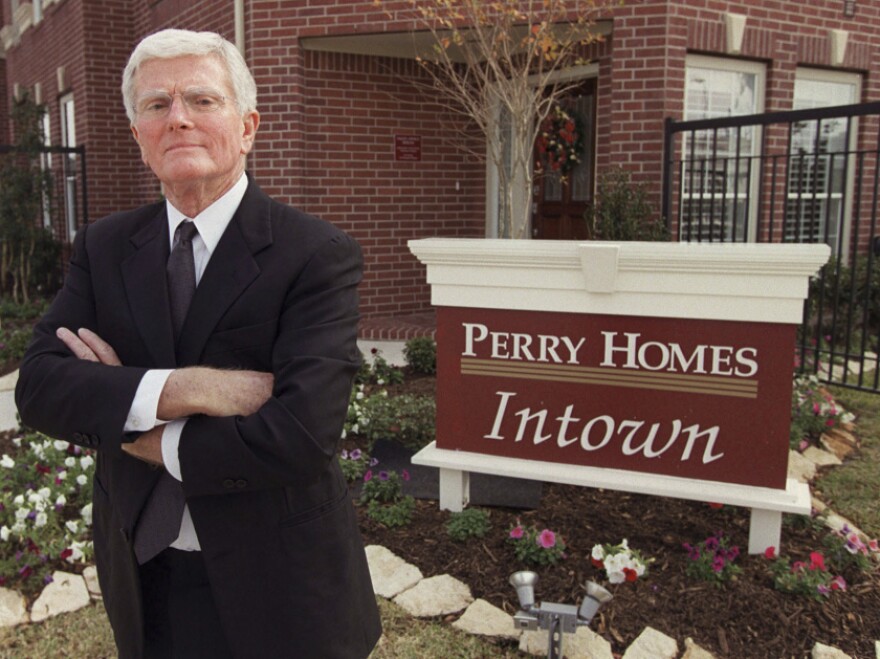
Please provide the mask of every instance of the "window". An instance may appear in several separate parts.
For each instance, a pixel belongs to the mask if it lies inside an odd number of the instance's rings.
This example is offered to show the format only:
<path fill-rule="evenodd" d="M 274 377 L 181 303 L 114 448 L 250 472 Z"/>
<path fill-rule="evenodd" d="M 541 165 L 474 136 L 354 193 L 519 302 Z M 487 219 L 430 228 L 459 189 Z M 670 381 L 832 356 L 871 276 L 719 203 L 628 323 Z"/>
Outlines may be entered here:
<path fill-rule="evenodd" d="M 760 130 L 755 126 L 694 131 L 685 134 L 683 147 L 682 194 L 679 212 L 679 233 L 682 240 L 709 241 L 743 241 L 754 239 L 754 230 L 749 218 L 754 217 L 758 168 L 753 166 L 760 149 Z M 687 59 L 685 94 L 685 121 L 750 115 L 762 112 L 766 68 L 758 63 L 690 55 Z"/>
<path fill-rule="evenodd" d="M 65 214 L 68 236 L 72 241 L 77 229 L 77 158 L 76 153 L 64 154 L 62 158 L 63 168 Z M 72 147 L 76 146 L 74 99 L 72 94 L 68 94 L 60 99 L 61 123 L 61 131 L 62 147 Z"/>
<path fill-rule="evenodd" d="M 792 126 L 790 140 L 790 157 L 788 173 L 784 239 L 789 242 L 827 242 L 836 253 L 842 237 L 847 238 L 843 218 L 850 216 L 847 208 L 851 198 L 853 168 L 852 153 L 855 149 L 857 132 L 856 119 L 831 118 L 827 119 L 800 122 Z M 793 109 L 798 110 L 857 103 L 860 96 L 860 77 L 856 74 L 801 68 L 796 73 L 793 101 Z"/>

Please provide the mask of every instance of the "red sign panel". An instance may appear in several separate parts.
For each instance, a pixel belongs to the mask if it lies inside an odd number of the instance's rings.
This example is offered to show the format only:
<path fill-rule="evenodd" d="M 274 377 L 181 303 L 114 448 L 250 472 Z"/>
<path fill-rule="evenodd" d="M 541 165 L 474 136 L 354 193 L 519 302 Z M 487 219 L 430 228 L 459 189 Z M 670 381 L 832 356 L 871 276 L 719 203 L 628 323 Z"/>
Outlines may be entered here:
<path fill-rule="evenodd" d="M 781 324 L 442 307 L 438 309 L 437 447 L 533 460 L 619 469 L 720 482 L 785 489 L 787 478 L 794 326 Z"/>
<path fill-rule="evenodd" d="M 421 136 L 401 135 L 395 135 L 395 161 L 421 161 Z"/>

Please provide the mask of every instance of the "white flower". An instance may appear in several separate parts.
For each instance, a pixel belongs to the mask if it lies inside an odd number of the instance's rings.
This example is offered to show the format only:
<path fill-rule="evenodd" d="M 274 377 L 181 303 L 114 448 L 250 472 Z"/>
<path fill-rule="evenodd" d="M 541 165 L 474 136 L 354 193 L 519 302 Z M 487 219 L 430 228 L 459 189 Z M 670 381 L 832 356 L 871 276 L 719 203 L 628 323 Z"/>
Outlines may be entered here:
<path fill-rule="evenodd" d="M 81 515 L 83 519 L 85 524 L 89 526 L 92 524 L 92 505 L 93 504 L 89 503 L 81 509 Z"/>
<path fill-rule="evenodd" d="M 57 451 L 62 452 L 66 451 L 70 444 L 66 441 L 60 440 L 56 440 L 52 443 L 54 447 Z"/>
<path fill-rule="evenodd" d="M 57 497 L 55 504 L 57 506 L 62 506 L 66 505 L 67 501 L 65 496 L 62 494 Z"/>
<path fill-rule="evenodd" d="M 19 449 L 22 445 L 22 437 L 17 437 L 12 440 L 13 445 L 14 444 Z"/>
<path fill-rule="evenodd" d="M 87 455 L 80 459 L 80 463 L 83 470 L 89 469 L 94 463 L 94 459 L 91 456 Z"/>
<path fill-rule="evenodd" d="M 11 529 L 8 526 L 4 525 L 0 529 L 0 540 L 4 541 L 8 541 L 11 533 Z"/>
<path fill-rule="evenodd" d="M 12 533 L 20 534 L 26 530 L 26 527 L 23 520 L 17 520 L 13 525 L 11 529 Z"/>
<path fill-rule="evenodd" d="M 72 554 L 68 556 L 66 560 L 71 563 L 81 559 L 84 555 L 81 549 L 84 545 L 84 543 L 78 542 L 73 542 L 70 547 Z"/>
<path fill-rule="evenodd" d="M 602 545 L 597 544 L 593 547 L 591 555 L 592 558 L 598 561 L 602 561 L 605 557 L 605 553 Z"/>
<path fill-rule="evenodd" d="M 15 516 L 17 521 L 22 522 L 27 518 L 31 511 L 29 508 L 18 508 L 15 512 Z"/>
<path fill-rule="evenodd" d="M 48 521 L 48 515 L 44 512 L 39 512 L 36 517 L 35 522 L 35 527 L 42 527 L 46 525 Z"/>
<path fill-rule="evenodd" d="M 88 479 L 85 475 L 81 474 L 76 477 L 76 481 L 78 485 L 83 486 L 85 486 L 88 480 Z"/>
<path fill-rule="evenodd" d="M 48 500 L 51 495 L 51 491 L 48 487 L 44 487 L 37 491 L 37 494 L 41 500 Z"/>
<path fill-rule="evenodd" d="M 67 476 L 67 471 L 61 470 L 63 471 L 58 472 L 56 476 L 57 480 L 65 480 Z"/>
<path fill-rule="evenodd" d="M 24 497 L 22 494 L 18 494 L 13 500 L 13 502 L 16 506 L 20 506 L 24 504 Z"/>
<path fill-rule="evenodd" d="M 65 523 L 66 528 L 72 533 L 75 534 L 79 531 L 79 523 L 75 520 L 70 520 Z M 0 533 L 2 533 L 2 529 L 0 529 Z"/>
<path fill-rule="evenodd" d="M 73 468 L 76 464 L 76 460 L 77 459 L 72 456 L 70 456 L 65 459 L 64 463 L 65 467 L 69 468 Z"/>
<path fill-rule="evenodd" d="M 8 454 L 3 454 L 2 458 L 0 458 L 0 467 L 3 467 L 9 469 L 13 468 L 15 466 L 15 462 Z"/>

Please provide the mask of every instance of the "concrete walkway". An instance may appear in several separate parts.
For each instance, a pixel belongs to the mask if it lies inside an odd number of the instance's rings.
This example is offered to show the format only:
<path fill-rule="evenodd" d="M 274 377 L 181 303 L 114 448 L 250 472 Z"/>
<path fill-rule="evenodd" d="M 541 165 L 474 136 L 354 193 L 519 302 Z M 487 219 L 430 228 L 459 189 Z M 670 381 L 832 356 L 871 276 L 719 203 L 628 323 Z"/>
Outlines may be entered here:
<path fill-rule="evenodd" d="M 0 432 L 18 428 L 17 411 L 14 401 L 14 391 L 18 376 L 18 371 L 15 371 L 0 378 Z"/>

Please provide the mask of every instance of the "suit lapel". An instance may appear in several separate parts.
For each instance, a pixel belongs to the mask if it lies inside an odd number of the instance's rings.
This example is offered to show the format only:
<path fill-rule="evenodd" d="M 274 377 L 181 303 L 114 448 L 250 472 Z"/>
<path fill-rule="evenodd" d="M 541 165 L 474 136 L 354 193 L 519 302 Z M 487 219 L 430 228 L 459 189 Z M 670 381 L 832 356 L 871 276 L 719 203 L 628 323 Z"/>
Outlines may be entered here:
<path fill-rule="evenodd" d="M 169 251 L 167 232 L 167 220 L 164 205 L 153 220 L 132 236 L 131 241 L 135 251 L 121 264 L 123 281 L 128 298 L 130 311 L 135 321 L 136 327 L 146 346 L 155 367 L 168 368 L 176 366 L 173 332 L 170 315 L 165 269 Z"/>
<path fill-rule="evenodd" d="M 208 339 L 219 321 L 228 309 L 260 274 L 260 269 L 253 255 L 272 243 L 271 228 L 271 202 L 253 182 L 249 181 L 248 188 L 242 201 L 212 255 L 196 290 L 183 326 L 177 352 L 179 365 L 188 365 L 197 363 Z"/>

